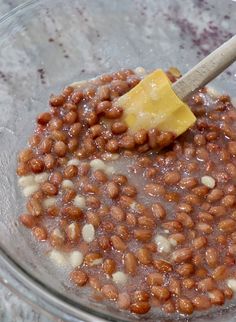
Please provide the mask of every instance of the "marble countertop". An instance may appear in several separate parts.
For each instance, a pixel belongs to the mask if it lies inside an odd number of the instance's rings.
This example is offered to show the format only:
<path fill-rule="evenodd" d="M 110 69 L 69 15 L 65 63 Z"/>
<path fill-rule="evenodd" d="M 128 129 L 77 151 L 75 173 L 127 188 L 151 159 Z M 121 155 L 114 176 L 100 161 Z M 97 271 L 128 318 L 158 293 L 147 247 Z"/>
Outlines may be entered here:
<path fill-rule="evenodd" d="M 16 295 L 4 285 L 0 284 L 0 321 L 3 322 L 58 322 L 63 320 L 61 320 L 50 318 L 45 314 L 43 314 L 34 309 L 31 305 L 27 303 Z M 10 10 L 23 3 L 25 1 L 19 0 L 0 0 L 0 17 L 10 11 Z M 1 271 L 2 267 L 0 262 L 0 278 L 1 276 Z"/>

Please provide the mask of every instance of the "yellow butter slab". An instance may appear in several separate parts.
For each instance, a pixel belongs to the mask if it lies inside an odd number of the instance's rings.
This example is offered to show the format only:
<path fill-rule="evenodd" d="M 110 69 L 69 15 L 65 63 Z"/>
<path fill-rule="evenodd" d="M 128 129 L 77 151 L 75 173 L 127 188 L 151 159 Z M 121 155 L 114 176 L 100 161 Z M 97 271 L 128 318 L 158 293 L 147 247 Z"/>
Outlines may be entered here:
<path fill-rule="evenodd" d="M 144 129 L 157 128 L 163 131 L 169 131 L 174 133 L 178 136 L 184 132 L 195 122 L 196 118 L 188 106 L 188 105 L 181 101 L 172 89 L 170 82 L 164 71 L 158 69 L 146 77 L 135 87 L 123 96 L 118 99 L 117 104 L 124 108 L 123 118 L 124 120 L 132 131 L 136 131 L 140 129 Z"/>

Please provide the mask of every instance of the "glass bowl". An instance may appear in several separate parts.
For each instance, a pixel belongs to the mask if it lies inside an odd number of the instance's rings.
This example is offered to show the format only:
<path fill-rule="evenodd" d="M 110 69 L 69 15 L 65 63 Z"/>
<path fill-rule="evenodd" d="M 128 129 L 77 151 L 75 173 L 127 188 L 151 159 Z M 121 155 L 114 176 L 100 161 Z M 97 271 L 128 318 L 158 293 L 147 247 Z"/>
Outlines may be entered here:
<path fill-rule="evenodd" d="M 0 20 L 0 132 L 0 177 L 1 181 L 0 194 L 0 245 L 1 265 L 5 272 L 1 280 L 34 304 L 66 321 L 150 321 L 170 321 L 178 317 L 169 317 L 159 313 L 151 313 L 141 317 L 117 311 L 112 304 L 89 300 L 85 290 L 78 291 L 69 289 L 66 277 L 51 264 L 39 249 L 28 231 L 18 224 L 17 216 L 23 209 L 24 202 L 19 190 L 15 173 L 17 152 L 26 144 L 27 138 L 33 129 L 33 120 L 38 113 L 48 108 L 47 102 L 51 93 L 55 93 L 71 82 L 90 78 L 103 73 L 140 66 L 150 69 L 157 67 L 167 68 L 171 66 L 177 66 L 184 72 L 210 51 L 230 37 L 236 28 L 236 21 L 233 15 L 236 9 L 236 3 L 229 0 L 160 1 L 150 0 L 40 0 L 29 2 L 15 9 Z M 214 317 L 215 321 L 229 321 L 236 311 L 232 303 L 224 308 L 216 308 L 214 312 L 193 315 L 192 320 L 208 321 Z M 236 85 L 236 67 L 232 66 L 215 81 L 215 87 L 234 96 Z"/>

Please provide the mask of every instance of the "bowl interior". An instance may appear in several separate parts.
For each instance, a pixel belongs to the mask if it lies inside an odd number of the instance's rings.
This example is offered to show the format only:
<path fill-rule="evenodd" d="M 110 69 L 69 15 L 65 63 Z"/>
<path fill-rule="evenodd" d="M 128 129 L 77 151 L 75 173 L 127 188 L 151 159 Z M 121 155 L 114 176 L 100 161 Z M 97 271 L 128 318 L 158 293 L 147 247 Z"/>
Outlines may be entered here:
<path fill-rule="evenodd" d="M 55 93 L 69 83 L 123 68 L 134 68 L 140 65 L 150 70 L 156 67 L 167 68 L 174 65 L 185 72 L 209 52 L 231 36 L 236 27 L 236 21 L 233 16 L 236 9 L 236 3 L 229 0 L 196 0 L 192 1 L 118 0 L 72 0 L 68 1 L 58 0 L 38 0 L 23 6 L 0 22 L 0 108 L 1 112 L 0 123 L 0 177 L 1 181 L 0 194 L 1 201 L 0 206 L 0 245 L 2 250 L 17 267 L 16 275 L 25 272 L 33 283 L 41 286 L 45 296 L 49 294 L 59 301 L 59 306 L 68 304 L 66 310 L 77 317 L 81 317 L 81 310 L 112 320 L 130 321 L 137 320 L 156 321 L 157 316 L 164 320 L 158 312 L 139 318 L 119 312 L 110 304 L 88 300 L 86 292 L 68 288 L 67 272 L 63 272 L 54 266 L 44 254 L 47 250 L 46 245 L 39 248 L 28 231 L 18 224 L 18 216 L 24 209 L 24 201 L 19 190 L 15 173 L 17 152 L 26 145 L 27 139 L 34 126 L 33 121 L 38 113 L 48 109 L 48 99 L 51 93 Z M 221 91 L 235 95 L 236 75 L 236 67 L 234 64 L 213 83 Z M 200 318 L 207 321 L 208 317 Z"/>

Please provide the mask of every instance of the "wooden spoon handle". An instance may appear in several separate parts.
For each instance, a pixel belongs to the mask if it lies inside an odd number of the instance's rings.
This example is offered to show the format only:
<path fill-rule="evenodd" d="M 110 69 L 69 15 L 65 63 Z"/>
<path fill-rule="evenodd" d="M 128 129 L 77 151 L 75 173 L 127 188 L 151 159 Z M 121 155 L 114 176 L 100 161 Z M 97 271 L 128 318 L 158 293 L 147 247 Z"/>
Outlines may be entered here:
<path fill-rule="evenodd" d="M 206 57 L 195 66 L 178 80 L 172 87 L 173 89 L 180 99 L 184 101 L 188 96 L 198 89 L 204 86 L 226 69 L 230 65 L 236 60 L 236 35 L 235 35 Z"/>

